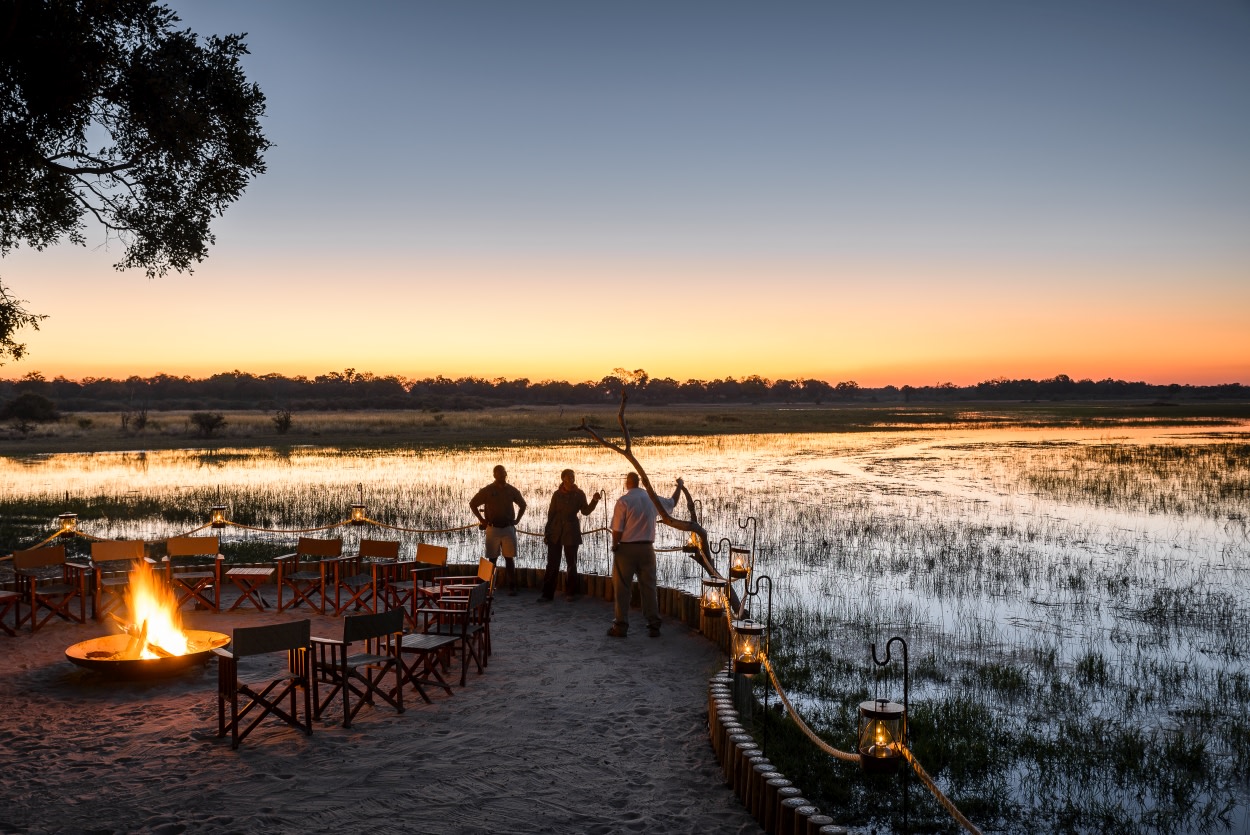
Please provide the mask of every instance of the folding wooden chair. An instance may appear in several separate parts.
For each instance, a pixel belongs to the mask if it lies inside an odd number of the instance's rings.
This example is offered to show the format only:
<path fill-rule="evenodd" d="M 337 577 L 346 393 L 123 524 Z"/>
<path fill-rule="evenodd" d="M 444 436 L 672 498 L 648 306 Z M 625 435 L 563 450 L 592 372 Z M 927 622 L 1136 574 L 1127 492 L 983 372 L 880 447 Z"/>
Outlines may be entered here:
<path fill-rule="evenodd" d="M 487 585 L 487 599 L 485 611 L 481 620 L 482 626 L 482 642 L 484 650 L 483 663 L 491 651 L 490 630 L 495 584 L 497 577 L 496 564 L 485 558 L 479 558 L 478 571 L 476 575 L 445 576 L 438 579 L 434 587 L 427 593 L 437 606 L 459 605 L 475 585 L 482 584 Z"/>
<path fill-rule="evenodd" d="M 445 635 L 434 632 L 414 632 L 403 636 L 400 646 L 400 662 L 403 667 L 405 682 L 413 684 L 414 688 L 426 703 L 432 703 L 424 686 L 439 687 L 451 696 L 453 690 L 442 674 L 440 667 L 446 668 L 451 651 L 459 641 L 459 637 L 454 635 Z M 411 663 L 406 657 L 411 657 Z"/>
<path fill-rule="evenodd" d="M 416 627 L 416 610 L 431 604 L 431 592 L 435 587 L 436 580 L 445 574 L 448 557 L 448 547 L 418 542 L 416 549 L 415 562 L 403 576 L 397 576 L 389 590 L 389 605 L 398 608 L 404 608 L 409 614 L 409 625 Z"/>
<path fill-rule="evenodd" d="M 30 613 L 19 618 L 17 625 L 29 620 L 32 634 L 54 616 L 77 623 L 85 623 L 87 615 L 86 607 L 88 594 L 87 579 L 91 572 L 90 565 L 67 561 L 64 545 L 58 545 L 14 551 L 13 564 L 18 586 L 18 592 L 29 605 Z M 71 609 L 77 601 L 77 614 Z M 40 618 L 41 609 L 47 612 Z"/>
<path fill-rule="evenodd" d="M 306 620 L 279 624 L 234 629 L 229 647 L 212 650 L 218 657 L 218 737 L 223 737 L 229 729 L 232 750 L 267 716 L 271 714 L 308 735 L 312 735 L 312 689 L 310 677 L 310 660 L 311 622 Z M 263 685 L 246 683 L 239 680 L 239 662 L 243 657 L 287 651 L 287 672 Z M 303 721 L 299 717 L 297 694 L 301 689 L 303 694 Z M 240 726 L 255 709 L 260 711 L 246 726 Z M 247 700 L 240 710 L 239 701 L 240 694 Z M 227 702 L 231 706 L 228 720 L 225 708 Z M 282 703 L 289 698 L 289 709 L 284 709 Z"/>
<path fill-rule="evenodd" d="M 168 585 L 177 597 L 179 607 L 189 601 L 194 601 L 195 605 L 220 612 L 220 604 L 223 555 L 219 553 L 219 541 L 217 537 L 207 536 L 183 536 L 166 539 L 166 556 L 164 560 Z"/>
<path fill-rule="evenodd" d="M 377 592 L 379 576 L 385 576 L 386 569 L 398 563 L 400 541 L 361 539 L 357 554 L 342 557 L 334 562 L 332 583 L 333 589 L 333 614 L 338 617 L 349 608 L 354 607 L 356 611 L 366 609 L 372 613 L 378 611 Z"/>
<path fill-rule="evenodd" d="M 343 709 L 343 727 L 347 728 L 364 703 L 372 704 L 375 695 L 403 713 L 403 685 L 405 681 L 405 669 L 399 660 L 399 649 L 404 627 L 403 610 L 394 609 L 379 613 L 346 616 L 343 620 L 343 639 L 312 638 L 313 659 L 314 715 L 317 719 L 338 693 L 342 693 Z M 393 674 L 395 683 L 392 689 L 383 689 L 383 681 L 388 673 Z M 364 641 L 364 652 L 351 655 L 351 644 Z M 323 699 L 320 688 L 323 683 L 330 687 Z M 357 699 L 353 708 L 350 701 L 353 693 Z"/>
<path fill-rule="evenodd" d="M 11 636 L 16 636 L 16 629 L 21 621 L 20 603 L 23 595 L 15 591 L 0 590 L 0 630 Z M 12 627 L 4 621 L 10 611 L 14 611 L 14 623 Z"/>
<path fill-rule="evenodd" d="M 487 662 L 485 626 L 489 619 L 489 584 L 479 583 L 471 587 L 466 597 L 459 602 L 450 597 L 443 600 L 446 605 L 435 608 L 425 608 L 418 610 L 418 617 L 422 622 L 422 632 L 454 637 L 460 649 L 461 673 L 460 685 L 465 686 L 467 679 L 468 662 L 471 657 L 475 661 L 479 675 L 483 672 Z"/>
<path fill-rule="evenodd" d="M 278 612 L 305 602 L 324 615 L 326 599 L 326 567 L 342 555 L 342 540 L 299 537 L 295 552 L 277 557 Z M 293 596 L 289 604 L 283 604 L 283 591 L 289 589 Z"/>
<path fill-rule="evenodd" d="M 93 588 L 92 613 L 95 620 L 102 620 L 106 614 L 125 607 L 125 593 L 130 581 L 130 574 L 134 563 L 145 558 L 143 540 L 127 541 L 95 541 L 91 543 L 91 562 L 93 570 Z"/>

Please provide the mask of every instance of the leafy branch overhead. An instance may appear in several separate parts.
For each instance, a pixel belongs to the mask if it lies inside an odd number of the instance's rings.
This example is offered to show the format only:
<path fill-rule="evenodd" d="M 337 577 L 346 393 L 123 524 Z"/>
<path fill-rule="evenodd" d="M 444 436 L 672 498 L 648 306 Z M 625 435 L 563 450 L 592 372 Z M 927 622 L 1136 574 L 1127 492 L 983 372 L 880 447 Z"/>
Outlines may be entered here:
<path fill-rule="evenodd" d="M 205 258 L 212 242 L 211 221 L 240 197 L 250 180 L 265 170 L 263 155 L 271 146 L 259 127 L 266 108 L 264 94 L 242 73 L 241 58 L 248 53 L 242 35 L 212 36 L 202 41 L 190 30 L 177 31 L 178 16 L 152 0 L 0 0 L 0 247 L 1 257 L 23 244 L 40 251 L 63 240 L 85 245 L 87 224 L 95 223 L 124 247 L 117 269 L 141 268 L 151 277 L 189 270 Z M 6 293 L 0 296 L 0 355 L 18 356 L 10 339 L 17 328 L 34 324 Z"/>

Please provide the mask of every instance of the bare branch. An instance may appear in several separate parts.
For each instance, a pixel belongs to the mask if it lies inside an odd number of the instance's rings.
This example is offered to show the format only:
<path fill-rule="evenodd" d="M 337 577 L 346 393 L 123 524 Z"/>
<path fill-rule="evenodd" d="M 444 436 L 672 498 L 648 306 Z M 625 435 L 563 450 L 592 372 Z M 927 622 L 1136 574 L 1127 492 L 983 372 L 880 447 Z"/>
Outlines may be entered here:
<path fill-rule="evenodd" d="M 639 477 L 640 483 L 647 492 L 662 522 L 672 528 L 693 533 L 698 551 L 691 554 L 691 558 L 698 562 L 707 574 L 715 578 L 724 579 L 712 562 L 709 536 L 698 520 L 692 495 L 683 483 L 679 488 L 686 500 L 686 506 L 690 519 L 686 520 L 675 518 L 668 512 L 656 493 L 647 473 L 632 451 L 628 426 L 625 417 L 625 411 L 628 398 L 627 388 L 623 388 L 617 417 L 625 438 L 624 447 L 608 441 L 583 418 L 581 424 L 569 431 L 584 431 L 596 442 L 622 455 L 631 465 Z M 736 607 L 737 603 L 732 600 L 733 594 L 731 588 L 731 605 Z"/>

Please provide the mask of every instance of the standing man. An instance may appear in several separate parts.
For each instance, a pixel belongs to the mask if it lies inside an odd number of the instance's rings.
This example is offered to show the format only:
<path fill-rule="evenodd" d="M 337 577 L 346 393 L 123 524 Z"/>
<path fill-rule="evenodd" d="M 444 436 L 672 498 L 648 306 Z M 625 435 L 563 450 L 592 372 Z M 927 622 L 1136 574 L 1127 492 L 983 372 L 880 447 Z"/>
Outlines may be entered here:
<path fill-rule="evenodd" d="M 657 509 L 650 496 L 640 485 L 639 474 L 631 472 L 625 476 L 625 492 L 615 503 L 611 528 L 613 544 L 614 623 L 607 634 L 612 637 L 626 638 L 628 629 L 628 613 L 633 579 L 636 575 L 640 585 L 643 616 L 647 623 L 649 637 L 659 638 L 661 621 L 659 613 L 656 573 L 656 558 L 653 545 L 656 531 Z M 671 513 L 682 490 L 683 481 L 678 477 L 672 498 L 656 497 L 666 512 Z"/>
<path fill-rule="evenodd" d="M 517 581 L 515 563 L 517 548 L 516 524 L 520 521 L 526 509 L 526 502 L 518 490 L 507 482 L 507 471 L 502 465 L 496 465 L 493 471 L 494 481 L 477 492 L 469 502 L 471 510 L 479 522 L 479 527 L 485 531 L 485 557 L 495 564 L 501 553 L 505 560 L 510 597 L 517 595 Z"/>

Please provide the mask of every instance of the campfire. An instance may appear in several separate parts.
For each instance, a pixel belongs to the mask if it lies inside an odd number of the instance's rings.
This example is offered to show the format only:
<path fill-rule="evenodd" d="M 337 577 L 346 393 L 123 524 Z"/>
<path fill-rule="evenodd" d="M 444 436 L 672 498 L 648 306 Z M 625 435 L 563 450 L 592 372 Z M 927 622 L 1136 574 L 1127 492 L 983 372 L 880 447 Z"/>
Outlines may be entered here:
<path fill-rule="evenodd" d="M 132 564 L 126 598 L 126 619 L 110 613 L 110 618 L 121 633 L 90 640 L 73 645 L 66 650 L 66 657 L 75 664 L 119 677 L 142 678 L 169 675 L 207 661 L 212 649 L 227 644 L 230 638 L 222 633 L 184 629 L 176 597 L 146 561 L 137 561 Z"/>

